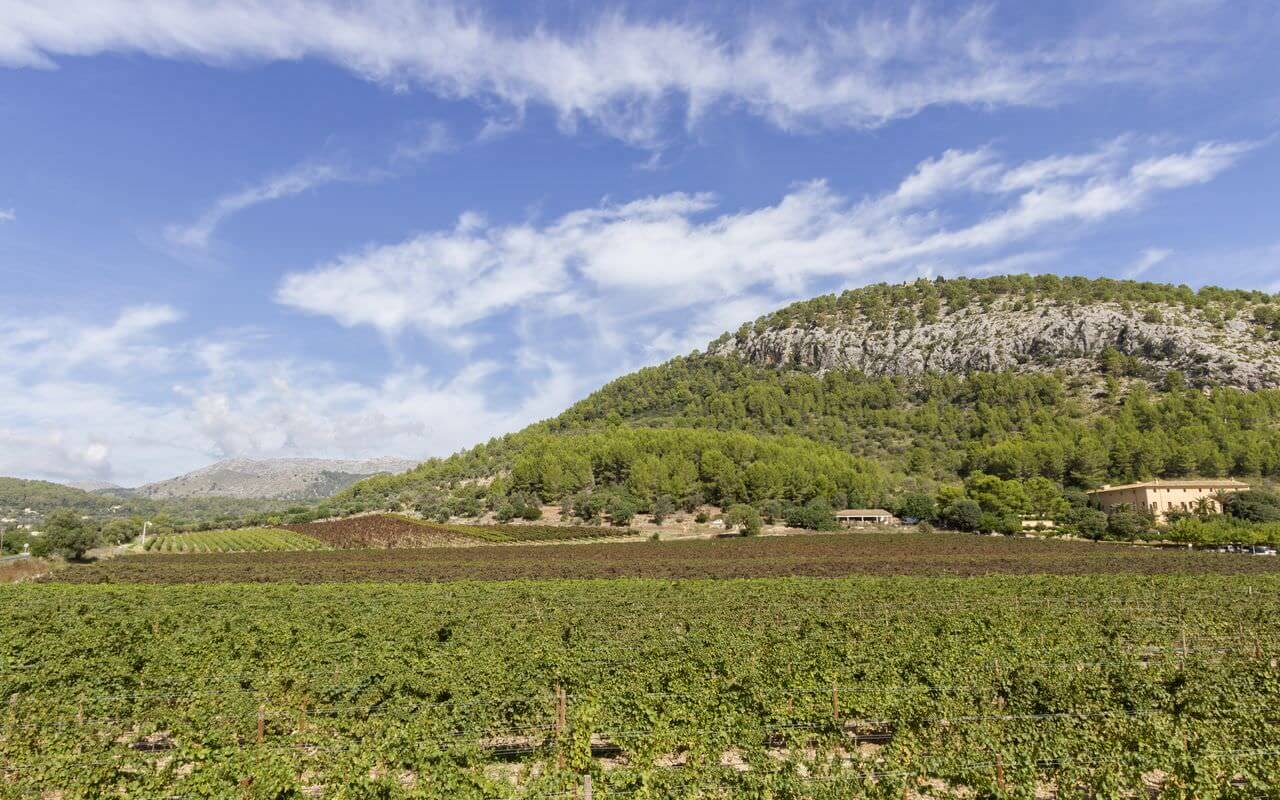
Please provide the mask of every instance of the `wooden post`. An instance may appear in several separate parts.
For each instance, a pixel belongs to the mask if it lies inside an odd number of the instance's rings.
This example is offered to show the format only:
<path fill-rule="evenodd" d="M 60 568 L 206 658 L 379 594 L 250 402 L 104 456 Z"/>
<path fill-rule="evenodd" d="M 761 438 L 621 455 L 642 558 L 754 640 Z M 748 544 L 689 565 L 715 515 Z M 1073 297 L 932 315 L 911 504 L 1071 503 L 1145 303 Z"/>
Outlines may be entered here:
<path fill-rule="evenodd" d="M 997 785 L 1000 791 L 1004 791 L 1006 786 L 1002 756 L 998 753 L 995 760 Z"/>
<path fill-rule="evenodd" d="M 839 723 L 840 718 L 840 710 L 838 684 L 833 679 L 832 688 L 832 714 L 833 722 Z"/>
<path fill-rule="evenodd" d="M 593 796 L 592 778 L 590 774 L 583 775 L 582 796 L 583 800 L 592 800 Z"/>
<path fill-rule="evenodd" d="M 77 706 L 77 725 L 83 725 L 84 721 L 83 701 L 80 701 Z"/>
<path fill-rule="evenodd" d="M 556 731 L 558 736 L 563 735 L 567 726 L 566 694 L 561 684 L 556 684 Z"/>
<path fill-rule="evenodd" d="M 1187 652 L 1188 647 L 1187 642 L 1186 628 L 1184 624 L 1182 629 L 1181 640 L 1181 646 L 1179 666 L 1179 670 L 1183 670 L 1185 667 Z"/>
<path fill-rule="evenodd" d="M 258 712 L 257 725 L 257 741 L 260 745 L 264 742 L 265 728 L 265 704 L 260 704 Z"/>
<path fill-rule="evenodd" d="M 557 755 L 557 765 L 563 769 L 565 762 L 565 757 L 561 743 L 566 731 L 567 721 L 566 696 L 562 685 L 557 683 L 555 688 L 556 700 L 556 713 L 555 732 Z"/>

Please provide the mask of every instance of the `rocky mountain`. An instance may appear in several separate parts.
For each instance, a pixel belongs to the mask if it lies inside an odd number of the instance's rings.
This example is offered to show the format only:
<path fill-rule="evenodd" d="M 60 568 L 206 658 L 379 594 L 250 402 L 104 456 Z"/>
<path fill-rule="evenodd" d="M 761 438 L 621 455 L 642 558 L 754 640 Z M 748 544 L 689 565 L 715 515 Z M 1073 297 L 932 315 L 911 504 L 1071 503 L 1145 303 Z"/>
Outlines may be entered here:
<path fill-rule="evenodd" d="M 900 376 L 927 373 L 960 374 L 1004 371 L 1090 373 L 1104 369 L 1104 355 L 1132 359 L 1131 369 L 1153 377 L 1177 370 L 1194 386 L 1227 386 L 1249 390 L 1280 387 L 1280 351 L 1269 323 L 1272 303 L 1177 302 L 1177 294 L 1152 293 L 1150 300 L 1130 300 L 1121 292 L 1113 298 L 1088 301 L 1046 293 L 1009 292 L 986 297 L 984 302 L 949 300 L 927 287 L 891 287 L 880 302 L 878 294 L 864 290 L 856 299 L 828 297 L 783 310 L 712 344 L 707 352 L 777 369 L 854 370 L 873 376 Z"/>
<path fill-rule="evenodd" d="M 383 473 L 393 474 L 412 469 L 419 462 L 395 458 L 352 460 L 285 458 L 281 459 L 228 459 L 177 477 L 141 486 L 132 492 L 138 496 L 153 498 L 192 498 L 203 497 L 258 498 L 304 500 L 326 497 L 372 475 Z"/>
<path fill-rule="evenodd" d="M 107 481 L 89 480 L 68 483 L 67 486 L 87 492 L 113 492 L 123 489 L 118 485 Z"/>

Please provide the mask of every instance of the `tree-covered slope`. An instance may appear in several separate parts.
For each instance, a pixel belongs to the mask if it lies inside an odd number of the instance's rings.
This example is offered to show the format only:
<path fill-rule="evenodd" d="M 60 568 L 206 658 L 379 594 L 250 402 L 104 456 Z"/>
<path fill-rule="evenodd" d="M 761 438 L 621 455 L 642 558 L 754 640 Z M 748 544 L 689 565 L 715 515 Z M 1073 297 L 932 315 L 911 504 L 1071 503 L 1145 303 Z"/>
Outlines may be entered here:
<path fill-rule="evenodd" d="M 642 508 L 692 492 L 717 504 L 800 504 L 819 496 L 833 503 L 891 505 L 909 490 L 932 492 L 982 475 L 1015 482 L 1043 480 L 1065 491 L 1109 482 L 1194 475 L 1280 478 L 1280 390 L 1264 388 L 1280 347 L 1272 341 L 1270 309 L 1280 309 L 1273 297 L 1256 293 L 1187 289 L 1129 282 L 1019 277 L 872 287 L 795 304 L 717 341 L 709 349 L 619 378 L 551 420 L 401 475 L 370 479 L 335 497 L 332 507 L 349 509 L 406 504 L 467 511 L 499 505 L 512 493 L 554 501 L 592 491 L 621 492 Z M 959 331 L 984 316 L 966 311 L 983 307 L 1043 320 L 1046 331 L 1060 331 L 1064 314 L 1071 314 L 1078 347 L 1048 353 L 1032 348 L 1030 357 L 987 371 L 954 365 L 945 370 L 875 369 L 844 365 L 829 357 L 776 358 L 750 344 L 776 332 L 803 330 L 809 337 L 830 334 L 845 342 L 849 331 L 900 330 L 929 318 L 946 319 Z M 1231 361 L 1207 360 L 1192 379 L 1166 346 L 1143 338 L 1136 326 L 1114 338 L 1115 315 L 1132 320 L 1176 318 L 1187 340 L 1231 342 Z M 806 452 L 853 462 L 827 461 L 807 478 L 788 483 L 762 476 L 796 472 L 795 458 Z M 994 353 L 1016 349 L 997 333 L 981 328 L 983 346 Z M 814 476 L 827 472 L 862 478 L 822 483 Z M 1214 375 L 1252 376 L 1245 381 L 1215 380 Z M 1089 326 L 1103 318 L 1106 336 Z M 697 475 L 696 480 L 673 480 L 672 475 Z"/>
<path fill-rule="evenodd" d="M 0 519 L 11 519 L 22 525 L 38 522 L 43 516 L 54 511 L 68 509 L 97 520 L 143 517 L 165 524 L 188 524 L 238 520 L 253 514 L 284 511 L 290 504 L 281 500 L 212 497 L 173 499 L 149 499 L 114 491 L 91 492 L 47 481 L 0 477 Z M 33 514 L 24 513 L 29 508 Z M 0 522 L 0 527 L 9 524 Z"/>
<path fill-rule="evenodd" d="M 86 514 L 108 512 L 110 507 L 119 503 L 118 499 L 47 481 L 0 477 L 0 511 L 10 514 L 28 509 L 40 514 L 63 508 L 79 510 Z"/>

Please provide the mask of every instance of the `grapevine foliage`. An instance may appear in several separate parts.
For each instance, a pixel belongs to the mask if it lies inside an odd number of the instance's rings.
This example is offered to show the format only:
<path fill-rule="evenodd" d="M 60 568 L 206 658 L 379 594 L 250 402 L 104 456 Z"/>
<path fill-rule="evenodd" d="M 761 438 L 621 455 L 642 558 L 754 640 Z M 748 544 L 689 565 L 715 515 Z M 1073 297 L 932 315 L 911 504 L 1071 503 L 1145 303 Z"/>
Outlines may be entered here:
<path fill-rule="evenodd" d="M 1280 575 L 1080 577 L 776 579 L 729 581 L 642 580 L 416 584 L 127 586 L 46 584 L 0 587 L 8 622 L 0 631 L 0 695 L 5 701 L 0 753 L 3 796 L 304 797 L 536 798 L 570 796 L 591 773 L 596 798 L 1029 797 L 1052 790 L 1059 797 L 1275 797 L 1280 781 Z"/>

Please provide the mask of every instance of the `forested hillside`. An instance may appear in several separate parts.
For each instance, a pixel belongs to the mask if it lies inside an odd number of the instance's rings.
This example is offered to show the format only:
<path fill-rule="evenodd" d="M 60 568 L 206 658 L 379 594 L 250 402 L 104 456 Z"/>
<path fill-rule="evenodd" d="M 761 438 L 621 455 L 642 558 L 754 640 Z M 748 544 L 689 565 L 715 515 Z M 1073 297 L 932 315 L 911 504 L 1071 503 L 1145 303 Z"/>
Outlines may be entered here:
<path fill-rule="evenodd" d="M 900 507 L 908 496 L 926 494 L 939 510 L 969 499 L 1007 528 L 1018 514 L 1060 514 L 1083 503 L 1081 491 L 1105 483 L 1158 478 L 1235 476 L 1263 484 L 1280 476 L 1280 391 L 1205 383 L 1215 371 L 1262 376 L 1280 351 L 1272 341 L 1274 298 L 1257 293 L 1189 289 L 1104 280 L 1004 278 L 987 281 L 924 282 L 902 287 L 878 286 L 796 304 L 713 343 L 713 353 L 697 353 L 617 379 L 555 418 L 448 458 L 431 460 L 406 475 L 370 479 L 335 497 L 324 511 L 413 506 L 433 515 L 470 515 L 515 502 L 565 502 L 567 509 L 584 494 L 620 495 L 640 511 L 704 501 L 718 505 L 747 504 L 768 512 L 812 503 Z M 841 332 L 871 323 L 894 326 L 885 309 L 916 320 L 985 304 L 1041 316 L 1050 329 L 1064 304 L 1076 309 L 1077 340 L 1097 346 L 1101 340 L 1078 310 L 1108 308 L 1136 320 L 1173 317 L 1195 341 L 1217 341 L 1218 332 L 1247 323 L 1247 336 L 1230 341 L 1237 362 L 1207 361 L 1195 382 L 1173 367 L 1166 347 L 1149 354 L 1150 343 L 1133 331 L 1092 350 L 1082 345 L 1072 352 L 1069 367 L 1055 368 L 1052 358 L 1028 357 L 1009 369 L 868 373 L 860 369 L 752 356 L 751 337 L 798 327 Z M 999 351 L 1003 343 L 987 338 L 984 345 Z"/>
<path fill-rule="evenodd" d="M 174 500 L 141 498 L 111 491 L 91 492 L 47 481 L 0 477 L 0 516 L 15 519 L 21 523 L 33 522 L 53 511 L 68 509 L 97 520 L 116 519 L 145 516 L 163 525 L 221 522 L 240 519 L 250 514 L 285 511 L 290 504 L 280 500 L 241 499 L 221 497 L 193 498 Z M 30 509 L 34 514 L 23 514 L 24 509 Z"/>

